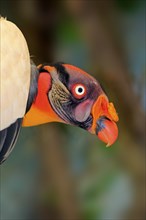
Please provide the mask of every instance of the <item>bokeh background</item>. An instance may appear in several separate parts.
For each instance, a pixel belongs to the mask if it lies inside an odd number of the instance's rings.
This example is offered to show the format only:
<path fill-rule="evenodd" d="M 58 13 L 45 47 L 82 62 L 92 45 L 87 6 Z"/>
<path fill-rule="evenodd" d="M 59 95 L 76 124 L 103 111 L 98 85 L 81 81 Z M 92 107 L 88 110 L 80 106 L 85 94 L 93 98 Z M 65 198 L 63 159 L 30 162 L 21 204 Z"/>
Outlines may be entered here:
<path fill-rule="evenodd" d="M 10 157 L 0 168 L 1 175 L 0 186 L 0 215 L 2 220 L 52 220 L 102 220 L 109 219 L 114 220 L 131 219 L 140 220 L 145 219 L 145 116 L 146 109 L 145 96 L 145 35 L 145 0 L 98 0 L 94 1 L 78 0 L 59 1 L 51 0 L 1 0 L 1 15 L 14 22 L 22 31 L 27 41 L 32 59 L 37 65 L 41 63 L 61 61 L 73 64 L 85 70 L 99 80 L 106 91 L 110 99 L 115 105 L 120 117 L 119 125 L 119 139 L 111 148 L 105 148 L 105 144 L 101 143 L 96 137 L 79 128 L 69 126 L 57 123 L 53 123 L 30 128 L 22 128 L 17 144 Z"/>

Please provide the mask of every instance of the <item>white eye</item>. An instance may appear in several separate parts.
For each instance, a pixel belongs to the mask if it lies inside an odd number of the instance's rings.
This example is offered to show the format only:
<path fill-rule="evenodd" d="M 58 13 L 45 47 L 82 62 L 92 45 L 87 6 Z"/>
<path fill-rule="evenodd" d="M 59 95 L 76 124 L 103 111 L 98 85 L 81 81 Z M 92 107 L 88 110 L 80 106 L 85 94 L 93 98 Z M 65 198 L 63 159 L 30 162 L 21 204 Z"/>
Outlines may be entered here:
<path fill-rule="evenodd" d="M 73 94 L 75 97 L 75 98 L 79 99 L 83 98 L 86 94 L 86 89 L 84 85 L 80 84 L 75 84 L 77 85 L 74 85 L 72 90 Z"/>
<path fill-rule="evenodd" d="M 85 91 L 85 88 L 83 86 L 79 85 L 77 87 L 76 85 L 75 91 L 77 95 L 83 95 Z"/>

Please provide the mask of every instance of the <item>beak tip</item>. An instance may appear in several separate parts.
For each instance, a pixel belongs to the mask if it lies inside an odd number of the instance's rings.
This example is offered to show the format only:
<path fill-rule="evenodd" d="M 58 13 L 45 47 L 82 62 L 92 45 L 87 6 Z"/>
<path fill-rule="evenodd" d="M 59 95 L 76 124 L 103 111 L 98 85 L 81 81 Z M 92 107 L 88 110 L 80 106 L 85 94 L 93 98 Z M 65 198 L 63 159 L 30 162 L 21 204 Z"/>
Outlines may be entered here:
<path fill-rule="evenodd" d="M 111 145 L 109 142 L 106 146 L 106 148 L 109 148 Z"/>

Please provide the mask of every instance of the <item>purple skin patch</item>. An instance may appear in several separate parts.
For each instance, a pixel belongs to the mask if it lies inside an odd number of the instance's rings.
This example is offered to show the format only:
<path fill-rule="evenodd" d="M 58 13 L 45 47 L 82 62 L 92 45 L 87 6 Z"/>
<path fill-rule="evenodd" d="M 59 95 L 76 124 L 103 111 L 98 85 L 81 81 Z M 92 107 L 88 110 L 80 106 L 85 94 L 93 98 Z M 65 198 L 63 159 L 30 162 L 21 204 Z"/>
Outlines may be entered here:
<path fill-rule="evenodd" d="M 74 113 L 75 115 L 74 116 L 77 121 L 82 122 L 86 121 L 89 116 L 91 112 L 92 104 L 93 106 L 93 101 L 91 100 L 87 100 L 81 103 L 75 108 L 75 113 Z"/>

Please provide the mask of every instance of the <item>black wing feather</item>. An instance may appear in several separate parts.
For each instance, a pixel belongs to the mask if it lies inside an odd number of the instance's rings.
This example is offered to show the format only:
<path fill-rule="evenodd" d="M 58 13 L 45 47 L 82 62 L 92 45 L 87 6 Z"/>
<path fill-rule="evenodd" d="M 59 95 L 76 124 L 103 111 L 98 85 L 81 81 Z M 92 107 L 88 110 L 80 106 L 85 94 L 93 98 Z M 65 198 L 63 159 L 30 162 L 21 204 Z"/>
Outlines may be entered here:
<path fill-rule="evenodd" d="M 1 131 L 0 132 L 0 164 L 2 164 L 7 158 L 13 149 L 15 145 L 16 141 L 18 137 L 22 122 L 22 119 L 17 119 L 17 121 L 7 128 Z"/>

